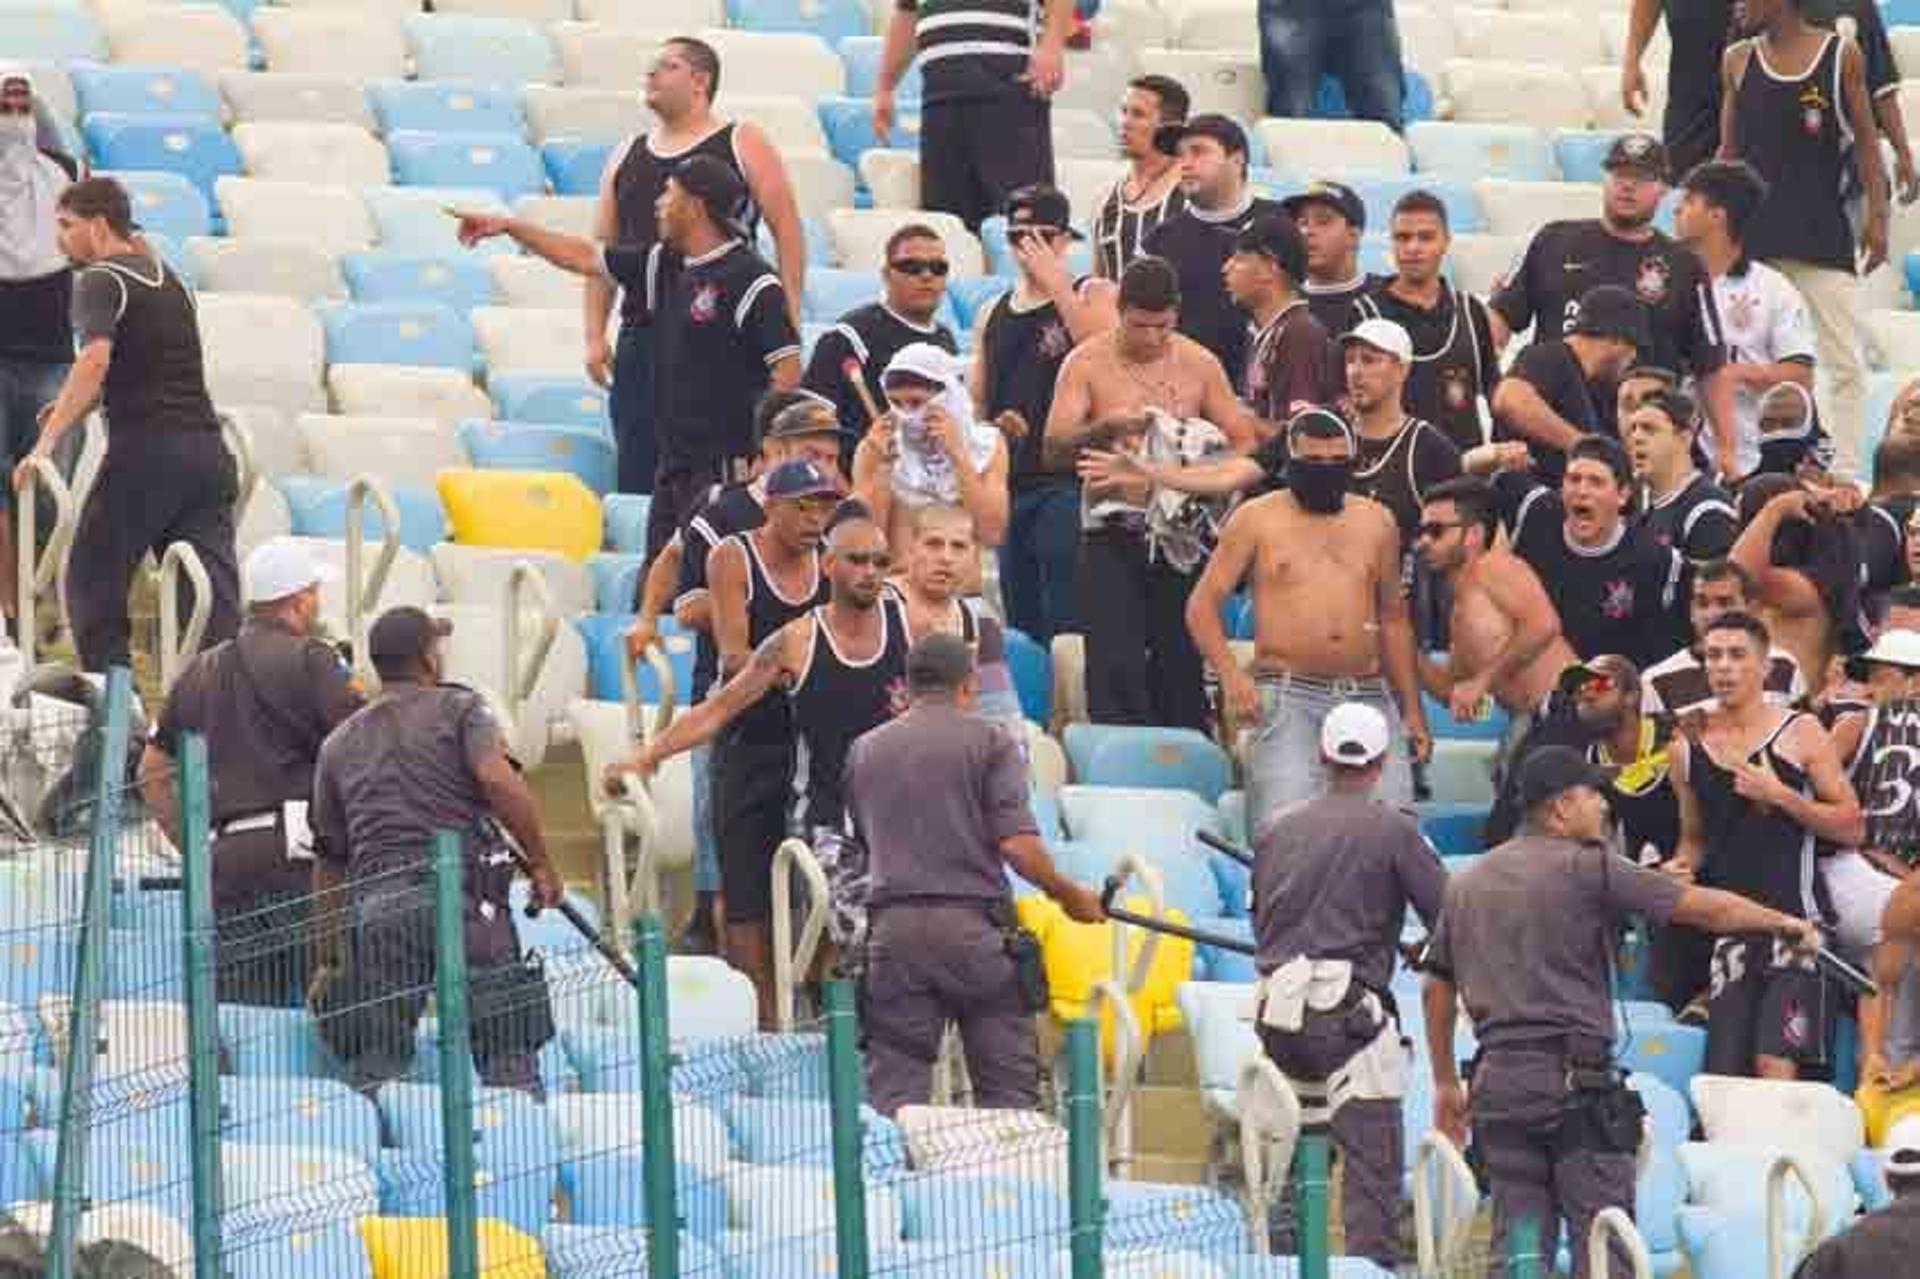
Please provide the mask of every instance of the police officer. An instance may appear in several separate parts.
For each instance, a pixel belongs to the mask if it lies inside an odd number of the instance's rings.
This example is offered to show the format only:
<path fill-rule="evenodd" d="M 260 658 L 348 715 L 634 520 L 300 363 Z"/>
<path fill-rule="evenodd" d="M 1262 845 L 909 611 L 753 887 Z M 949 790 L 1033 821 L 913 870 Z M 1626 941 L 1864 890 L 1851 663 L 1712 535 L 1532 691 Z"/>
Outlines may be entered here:
<path fill-rule="evenodd" d="M 308 948 L 288 941 L 287 930 L 300 930 L 306 909 L 290 906 L 309 889 L 313 855 L 308 816 L 315 761 L 325 738 L 363 704 L 337 651 L 313 636 L 327 567 L 294 539 L 274 539 L 252 551 L 243 568 L 248 615 L 238 636 L 198 655 L 183 668 L 167 698 L 141 764 L 142 789 L 168 836 L 180 842 L 173 773 L 182 733 L 199 733 L 206 739 L 211 779 L 214 907 L 225 952 L 216 974 L 220 1001 L 285 1006 L 306 990 Z"/>
<path fill-rule="evenodd" d="M 1403 1163 L 1402 1111 L 1407 1055 L 1388 985 L 1408 904 L 1432 929 L 1440 910 L 1447 875 L 1412 815 L 1374 798 L 1392 737 L 1386 717 L 1371 706 L 1350 702 L 1334 707 L 1323 723 L 1320 742 L 1330 789 L 1312 800 L 1279 810 L 1256 835 L 1252 882 L 1258 969 L 1262 976 L 1258 1033 L 1266 1052 L 1301 1097 L 1304 1124 L 1330 1132 L 1342 1155 L 1346 1250 L 1392 1271 L 1399 1263 L 1398 1225 Z"/>
<path fill-rule="evenodd" d="M 1006 866 L 1056 900 L 1076 922 L 1096 922 L 1105 917 L 1096 894 L 1057 872 L 1028 805 L 1029 782 L 1022 744 L 1002 726 L 975 714 L 979 686 L 970 646 L 958 636 L 935 633 L 914 643 L 906 661 L 908 712 L 858 738 L 848 755 L 842 794 L 856 834 L 868 850 L 871 881 L 868 965 L 865 992 L 868 1093 L 883 1114 L 931 1100 L 931 1073 L 948 1020 L 958 1022 L 978 1106 L 1031 1109 L 1039 1102 L 1039 1057 L 1033 1016 L 1046 1002 L 1037 943 L 1015 924 Z"/>
<path fill-rule="evenodd" d="M 316 894 L 348 887 L 346 955 L 327 964 L 339 990 L 323 993 L 317 1003 L 340 1010 L 379 1008 L 392 1024 L 363 1026 L 350 1042 L 327 1035 L 356 1087 L 369 1092 L 406 1071 L 413 1055 L 414 1034 L 434 978 L 435 934 L 429 885 L 432 837 L 442 829 L 462 832 L 465 849 L 466 948 L 475 988 L 473 1056 L 482 1083 L 539 1093 L 535 1044 L 515 1042 L 509 1030 L 519 1019 L 486 1017 L 478 995 L 493 974 L 502 981 L 523 969 L 507 898 L 514 861 L 493 823 L 505 828 L 527 862 L 536 905 L 558 906 L 563 888 L 547 857 L 537 800 L 508 755 L 499 726 L 477 692 L 443 682 L 442 642 L 452 627 L 413 607 L 384 612 L 370 630 L 367 653 L 383 685 L 380 695 L 332 733 L 322 746 L 314 778 L 313 825 L 317 839 Z M 322 1015 L 323 1035 L 346 1019 Z"/>
<path fill-rule="evenodd" d="M 1430 948 L 1424 1003 L 1438 1127 L 1458 1143 L 1466 1139 L 1468 1100 L 1453 1058 L 1457 1000 L 1463 1000 L 1480 1046 L 1472 1066 L 1472 1132 L 1493 1196 L 1496 1256 L 1504 1258 L 1514 1222 L 1536 1222 L 1544 1256 L 1553 1256 L 1563 1219 L 1571 1230 L 1576 1279 L 1588 1279 L 1586 1241 L 1593 1217 L 1610 1206 L 1633 1212 L 1636 1162 L 1644 1110 L 1614 1062 L 1610 975 L 1615 927 L 1627 915 L 1642 915 L 1657 927 L 1677 923 L 1718 934 L 1770 934 L 1807 950 L 1819 945 L 1818 926 L 1727 892 L 1687 885 L 1606 851 L 1610 824 L 1605 774 L 1573 748 L 1554 745 L 1531 753 L 1520 768 L 1521 832 L 1451 879 Z M 1609 1273 L 1627 1273 L 1630 1258 L 1614 1244 Z"/>

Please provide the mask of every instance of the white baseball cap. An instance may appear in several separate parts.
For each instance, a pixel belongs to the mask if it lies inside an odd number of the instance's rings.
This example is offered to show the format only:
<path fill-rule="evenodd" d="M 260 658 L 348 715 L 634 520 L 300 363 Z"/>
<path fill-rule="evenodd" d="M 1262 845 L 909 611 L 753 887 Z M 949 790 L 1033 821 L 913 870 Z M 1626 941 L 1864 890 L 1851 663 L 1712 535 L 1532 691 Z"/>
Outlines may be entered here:
<path fill-rule="evenodd" d="M 1371 346 L 1394 358 L 1402 364 L 1410 363 L 1413 356 L 1412 342 L 1404 327 L 1392 320 L 1377 317 L 1363 321 L 1340 338 L 1342 345 L 1358 342 Z"/>
<path fill-rule="evenodd" d="M 1867 662 L 1913 669 L 1920 668 L 1920 631 L 1904 629 L 1895 629 L 1883 632 L 1862 659 Z"/>
<path fill-rule="evenodd" d="M 244 594 L 247 605 L 275 602 L 339 576 L 333 566 L 319 559 L 305 543 L 291 538 L 274 538 L 258 546 L 247 556 L 243 569 Z"/>
<path fill-rule="evenodd" d="M 1321 732 L 1321 751 L 1328 761 L 1348 767 L 1363 767 L 1372 763 L 1386 752 L 1390 744 L 1390 729 L 1385 716 L 1375 708 L 1361 703 L 1347 702 L 1336 706 L 1324 719 Z"/>

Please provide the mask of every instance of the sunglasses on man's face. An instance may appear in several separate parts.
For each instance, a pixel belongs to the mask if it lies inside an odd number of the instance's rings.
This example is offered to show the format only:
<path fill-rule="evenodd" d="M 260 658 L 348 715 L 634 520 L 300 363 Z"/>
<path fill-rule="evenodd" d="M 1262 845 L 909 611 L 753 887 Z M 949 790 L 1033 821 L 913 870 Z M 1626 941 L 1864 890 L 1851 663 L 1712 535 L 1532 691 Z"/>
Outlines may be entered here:
<path fill-rule="evenodd" d="M 944 260 L 918 259 L 900 259 L 889 264 L 890 269 L 904 275 L 915 277 L 929 276 L 943 278 L 950 273 L 950 264 Z"/>
<path fill-rule="evenodd" d="M 1618 683 L 1611 675 L 1593 673 L 1586 676 L 1578 686 L 1578 692 L 1583 695 L 1604 696 L 1614 691 Z"/>
<path fill-rule="evenodd" d="M 855 567 L 872 567 L 884 570 L 890 567 L 892 560 L 888 552 L 844 552 L 841 557 Z"/>

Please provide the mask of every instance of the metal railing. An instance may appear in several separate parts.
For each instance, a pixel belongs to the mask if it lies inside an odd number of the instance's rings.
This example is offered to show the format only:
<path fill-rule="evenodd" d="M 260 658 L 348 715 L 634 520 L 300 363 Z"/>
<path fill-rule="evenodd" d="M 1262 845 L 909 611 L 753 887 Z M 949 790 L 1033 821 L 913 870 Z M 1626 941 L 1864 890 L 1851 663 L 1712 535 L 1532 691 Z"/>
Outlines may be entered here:
<path fill-rule="evenodd" d="M 187 542 L 174 542 L 168 546 L 160 559 L 158 581 L 159 642 L 157 655 L 160 681 L 163 691 L 171 688 L 187 660 L 198 652 L 211 615 L 213 600 L 210 576 L 198 551 Z M 182 576 L 191 588 L 193 600 L 184 631 L 179 616 L 179 599 Z"/>
<path fill-rule="evenodd" d="M 1472 1245 L 1475 1220 L 1480 1198 L 1477 1181 L 1461 1152 L 1447 1136 L 1435 1130 L 1424 1137 L 1417 1148 L 1412 1168 L 1412 1192 L 1417 1270 L 1422 1277 L 1454 1273 L 1461 1268 Z"/>
<path fill-rule="evenodd" d="M 371 476 L 359 476 L 350 481 L 346 489 L 346 622 L 356 670 L 368 682 L 374 674 L 367 652 L 367 618 L 378 606 L 400 549 L 398 504 L 384 486 Z M 380 546 L 370 570 L 365 567 L 366 549 L 365 511 L 370 502 L 378 509 L 382 523 Z"/>
<path fill-rule="evenodd" d="M 828 887 L 823 869 L 811 849 L 803 840 L 789 837 L 776 848 L 772 869 L 772 916 L 775 1012 L 777 1029 L 786 1034 L 794 1030 L 796 987 L 812 969 L 824 934 L 828 909 Z M 807 890 L 806 913 L 796 941 L 793 935 L 793 874 L 797 868 Z"/>
<path fill-rule="evenodd" d="M 1653 1279 L 1654 1271 L 1651 1256 L 1645 1241 L 1630 1215 L 1620 1207 L 1609 1207 L 1596 1215 L 1592 1222 L 1587 1242 L 1588 1254 L 1588 1275 L 1596 1279 L 1617 1279 L 1610 1270 L 1609 1240 L 1615 1241 L 1627 1252 L 1631 1260 L 1633 1279 Z"/>
<path fill-rule="evenodd" d="M 1244 1208 L 1254 1250 L 1265 1255 L 1272 1247 L 1267 1225 L 1271 1211 L 1281 1200 L 1301 1137 L 1302 1111 L 1297 1094 L 1273 1062 L 1263 1053 L 1250 1057 L 1240 1071 L 1237 1090 L 1245 1197 Z"/>
<path fill-rule="evenodd" d="M 1769 1167 L 1766 1185 L 1768 1279 L 1787 1279 L 1803 1257 L 1816 1246 L 1825 1233 L 1824 1214 L 1814 1177 L 1802 1161 L 1791 1153 L 1782 1153 Z M 1789 1173 L 1797 1180 L 1808 1202 L 1805 1230 L 1797 1246 L 1790 1253 L 1786 1238 L 1789 1227 L 1786 1182 Z"/>
<path fill-rule="evenodd" d="M 234 506 L 236 520 L 246 510 L 261 481 L 255 458 L 252 436 L 240 420 L 227 413 L 217 413 L 223 438 L 235 458 L 237 486 L 237 496 Z"/>
<path fill-rule="evenodd" d="M 25 460 L 26 481 L 16 496 L 16 549 L 18 644 L 24 670 L 32 670 L 36 660 L 38 600 L 49 590 L 61 602 L 61 580 L 77 519 L 72 491 L 52 459 L 34 456 Z M 38 498 L 43 491 L 54 507 L 55 522 L 44 547 L 38 545 Z M 59 610 L 65 628 L 64 602 Z"/>

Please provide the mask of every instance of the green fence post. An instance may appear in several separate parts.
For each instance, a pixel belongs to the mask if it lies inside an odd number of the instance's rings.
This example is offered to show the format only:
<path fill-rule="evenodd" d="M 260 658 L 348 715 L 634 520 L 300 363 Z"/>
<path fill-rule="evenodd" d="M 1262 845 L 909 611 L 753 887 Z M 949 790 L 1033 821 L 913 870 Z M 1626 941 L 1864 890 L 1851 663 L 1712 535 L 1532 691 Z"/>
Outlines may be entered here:
<path fill-rule="evenodd" d="M 1295 1187 L 1299 1227 L 1297 1231 L 1301 1279 L 1329 1279 L 1331 1249 L 1329 1200 L 1330 1196 L 1330 1156 L 1328 1135 L 1324 1130 L 1302 1133 L 1296 1150 Z"/>
<path fill-rule="evenodd" d="M 471 1071 L 471 1034 L 462 878 L 464 849 L 458 832 L 436 831 L 433 846 L 434 919 L 436 950 L 436 1003 L 439 1026 L 439 1061 L 449 1279 L 475 1279 L 479 1272 L 478 1227 Z"/>
<path fill-rule="evenodd" d="M 115 666 L 107 675 L 104 723 L 100 743 L 76 971 L 68 1025 L 68 1050 L 63 1075 L 48 1251 L 48 1279 L 71 1279 L 80 1217 L 86 1205 L 86 1160 L 106 947 L 110 941 L 111 889 L 125 787 L 132 685 L 129 669 Z"/>
<path fill-rule="evenodd" d="M 1066 1027 L 1066 1048 L 1068 1067 L 1067 1115 L 1070 1207 L 1070 1252 L 1072 1279 L 1099 1279 L 1103 1272 L 1103 1162 L 1099 1084 L 1099 1043 L 1097 1022 L 1081 1018 Z"/>
<path fill-rule="evenodd" d="M 189 1109 L 191 1133 L 193 1190 L 192 1217 L 196 1279 L 219 1279 L 222 1274 L 219 1220 L 222 1212 L 223 1192 L 220 1158 L 220 1116 L 216 968 L 218 947 L 211 893 L 210 788 L 206 739 L 190 733 L 182 738 L 176 776 L 182 857 L 183 937 L 189 1046 Z"/>
<path fill-rule="evenodd" d="M 672 1058 L 668 1012 L 667 953 L 664 926 L 658 914 L 648 913 L 637 923 L 637 949 L 640 975 L 639 996 L 642 1079 L 642 1175 L 648 1226 L 648 1262 L 650 1279 L 679 1279 L 679 1231 L 671 1076 Z"/>
<path fill-rule="evenodd" d="M 864 1089 L 854 991 L 851 982 L 836 979 L 825 984 L 825 1004 L 831 1122 L 837 1271 L 838 1279 L 867 1279 L 870 1268 L 867 1226 L 861 1107 Z"/>
<path fill-rule="evenodd" d="M 1544 1279 L 1546 1272 L 1542 1263 L 1540 1223 L 1530 1218 L 1522 1218 L 1511 1223 L 1508 1232 L 1509 1275 L 1516 1279 Z"/>

